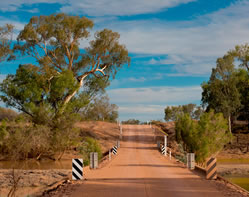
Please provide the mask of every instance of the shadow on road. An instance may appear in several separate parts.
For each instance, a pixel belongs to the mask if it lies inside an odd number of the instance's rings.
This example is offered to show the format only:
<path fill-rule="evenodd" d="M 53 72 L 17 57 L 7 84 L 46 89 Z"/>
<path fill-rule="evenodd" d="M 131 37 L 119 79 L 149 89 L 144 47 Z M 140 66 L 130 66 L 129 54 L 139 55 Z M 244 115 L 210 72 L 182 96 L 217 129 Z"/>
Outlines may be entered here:
<path fill-rule="evenodd" d="M 126 142 L 134 142 L 138 143 L 151 144 L 155 144 L 154 138 L 152 136 L 144 135 L 127 135 L 129 136 L 124 135 L 122 138 L 123 141 Z"/>
<path fill-rule="evenodd" d="M 93 179 L 89 179 L 84 182 L 81 187 L 81 191 L 86 193 L 90 196 L 95 196 L 95 194 L 100 193 L 97 191 L 111 191 L 110 193 L 106 192 L 101 193 L 101 196 L 140 196 L 173 196 L 171 197 L 178 196 L 189 197 L 187 196 L 195 197 L 200 196 L 205 196 L 209 197 L 210 196 L 214 197 L 219 196 L 223 196 L 218 192 L 207 188 L 204 181 L 193 178 L 186 178 L 180 177 L 182 178 L 113 178 Z M 150 194 L 149 192 L 144 190 L 145 185 L 149 186 L 150 190 Z"/>
<path fill-rule="evenodd" d="M 128 164 L 126 165 L 115 165 L 118 166 L 129 166 L 140 167 L 144 166 L 142 167 L 163 167 L 168 168 L 172 167 L 175 168 L 175 166 L 169 165 L 164 165 L 150 164 Z"/>
<path fill-rule="evenodd" d="M 127 147 L 123 146 L 122 148 L 127 149 L 138 149 L 151 150 L 158 150 L 158 148 L 156 147 Z"/>

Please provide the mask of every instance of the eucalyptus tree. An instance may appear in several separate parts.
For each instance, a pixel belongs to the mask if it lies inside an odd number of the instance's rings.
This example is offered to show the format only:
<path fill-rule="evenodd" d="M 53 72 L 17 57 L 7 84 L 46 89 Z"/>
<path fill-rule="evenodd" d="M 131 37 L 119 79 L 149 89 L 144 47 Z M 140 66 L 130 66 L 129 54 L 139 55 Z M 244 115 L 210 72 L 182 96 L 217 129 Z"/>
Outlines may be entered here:
<path fill-rule="evenodd" d="M 7 24 L 5 25 L 0 27 L 0 62 L 4 61 L 8 56 L 12 54 L 11 45 L 13 30 L 13 26 L 9 24 Z"/>
<path fill-rule="evenodd" d="M 14 46 L 15 56 L 28 56 L 33 58 L 33 60 L 24 65 L 20 65 L 15 75 L 8 75 L 1 85 L 1 98 L 6 104 L 26 113 L 33 117 L 43 117 L 47 115 L 49 120 L 50 119 L 64 113 L 67 108 L 77 98 L 81 99 L 79 95 L 82 94 L 86 86 L 98 89 L 94 86 L 101 86 L 100 89 L 105 87 L 110 79 L 115 77 L 118 70 L 130 63 L 130 58 L 128 55 L 128 51 L 125 46 L 119 43 L 120 36 L 117 32 L 107 29 L 95 32 L 93 40 L 89 41 L 88 45 L 83 48 L 82 46 L 90 38 L 90 31 L 93 27 L 93 22 L 86 17 L 70 16 L 61 13 L 56 15 L 32 17 L 29 22 L 19 34 L 17 38 L 18 43 Z"/>
<path fill-rule="evenodd" d="M 238 112 L 241 107 L 240 94 L 237 84 L 238 84 L 238 79 L 236 75 L 236 71 L 234 63 L 234 57 L 229 54 L 217 59 L 217 64 L 216 68 L 213 68 L 209 81 L 206 83 L 205 81 L 202 85 L 203 92 L 202 93 L 202 104 L 208 108 L 206 110 L 213 109 L 217 112 L 222 112 L 226 118 L 228 118 L 230 133 L 231 131 L 231 116 L 234 116 Z"/>

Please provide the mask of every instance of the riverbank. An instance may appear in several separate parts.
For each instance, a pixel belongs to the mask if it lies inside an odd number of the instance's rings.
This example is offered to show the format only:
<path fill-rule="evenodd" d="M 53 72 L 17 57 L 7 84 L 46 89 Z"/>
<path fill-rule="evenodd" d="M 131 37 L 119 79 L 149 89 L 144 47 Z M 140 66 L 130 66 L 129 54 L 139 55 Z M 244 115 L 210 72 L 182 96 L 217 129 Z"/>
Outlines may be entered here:
<path fill-rule="evenodd" d="M 71 169 L 65 170 L 66 169 L 52 170 L 15 170 L 1 169 L 0 172 L 0 196 L 3 197 L 7 196 L 9 192 L 12 188 L 14 184 L 14 180 L 17 181 L 17 188 L 16 192 L 18 197 L 24 197 L 38 193 L 55 184 L 60 181 L 65 180 L 70 178 L 71 174 Z"/>
<path fill-rule="evenodd" d="M 17 186 L 17 197 L 23 197 L 39 193 L 47 189 L 53 185 L 66 179 L 71 179 L 72 158 L 82 158 L 78 151 L 72 150 L 67 150 L 59 161 L 55 161 L 51 159 L 45 158 L 41 158 L 39 161 L 34 159 L 30 159 L 26 161 L 15 161 L 15 162 L 6 160 L 0 161 L 0 196 L 5 197 L 11 189 L 13 185 L 14 180 L 19 180 Z M 76 127 L 80 128 L 81 136 L 84 137 L 88 136 L 93 138 L 97 140 L 100 144 L 103 153 L 109 150 L 112 146 L 116 145 L 117 140 L 119 139 L 119 135 L 120 131 L 116 123 L 111 123 L 99 121 L 86 121 L 84 122 L 80 122 L 75 125 Z M 15 178 L 13 178 L 13 172 L 12 168 L 15 168 L 14 175 Z"/>

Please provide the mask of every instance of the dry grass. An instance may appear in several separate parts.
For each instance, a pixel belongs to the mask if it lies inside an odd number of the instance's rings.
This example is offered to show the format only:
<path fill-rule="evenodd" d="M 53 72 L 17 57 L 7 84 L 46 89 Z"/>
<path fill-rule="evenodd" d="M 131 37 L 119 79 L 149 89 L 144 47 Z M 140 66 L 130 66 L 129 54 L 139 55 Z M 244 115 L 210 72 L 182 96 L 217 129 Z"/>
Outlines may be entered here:
<path fill-rule="evenodd" d="M 120 131 L 118 125 L 115 123 L 111 123 L 99 121 L 86 121 L 77 123 L 76 124 L 75 126 L 80 128 L 81 130 L 81 135 L 84 136 L 88 136 L 94 138 L 99 141 L 100 144 L 102 149 L 102 152 L 106 152 L 107 151 L 113 146 L 114 146 L 119 138 Z"/>

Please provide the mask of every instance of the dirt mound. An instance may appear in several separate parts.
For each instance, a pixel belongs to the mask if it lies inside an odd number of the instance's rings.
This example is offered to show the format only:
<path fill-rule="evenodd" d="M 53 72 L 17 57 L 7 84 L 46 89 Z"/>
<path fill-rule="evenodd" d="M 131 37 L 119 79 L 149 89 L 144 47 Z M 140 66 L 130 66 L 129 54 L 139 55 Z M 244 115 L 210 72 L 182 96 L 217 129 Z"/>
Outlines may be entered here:
<path fill-rule="evenodd" d="M 118 125 L 115 123 L 111 123 L 99 121 L 83 121 L 85 122 L 80 122 L 75 125 L 75 126 L 80 128 L 81 130 L 81 136 L 88 136 L 93 138 L 99 141 L 100 144 L 102 149 L 102 152 L 105 152 L 109 150 L 112 146 L 116 145 L 117 140 L 119 140 L 119 136 L 120 132 Z"/>

